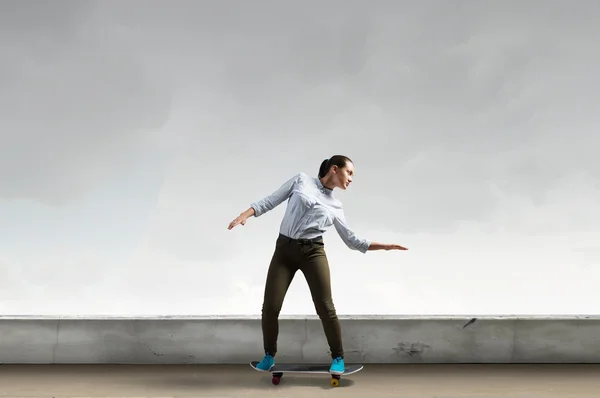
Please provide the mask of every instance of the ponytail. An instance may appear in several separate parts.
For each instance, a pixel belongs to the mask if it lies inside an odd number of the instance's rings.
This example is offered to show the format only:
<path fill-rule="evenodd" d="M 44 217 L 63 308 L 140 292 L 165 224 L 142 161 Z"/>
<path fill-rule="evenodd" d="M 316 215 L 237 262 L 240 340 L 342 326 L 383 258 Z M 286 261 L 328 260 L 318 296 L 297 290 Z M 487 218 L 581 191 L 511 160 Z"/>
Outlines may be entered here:
<path fill-rule="evenodd" d="M 321 164 L 319 169 L 318 178 L 323 178 L 327 173 L 329 169 L 328 165 L 329 161 L 329 159 L 325 159 Z"/>
<path fill-rule="evenodd" d="M 342 168 L 346 166 L 348 162 L 352 162 L 347 156 L 339 155 L 335 155 L 328 159 L 325 159 L 321 164 L 319 169 L 318 178 L 323 178 L 329 171 L 332 166 L 336 166 Z"/>

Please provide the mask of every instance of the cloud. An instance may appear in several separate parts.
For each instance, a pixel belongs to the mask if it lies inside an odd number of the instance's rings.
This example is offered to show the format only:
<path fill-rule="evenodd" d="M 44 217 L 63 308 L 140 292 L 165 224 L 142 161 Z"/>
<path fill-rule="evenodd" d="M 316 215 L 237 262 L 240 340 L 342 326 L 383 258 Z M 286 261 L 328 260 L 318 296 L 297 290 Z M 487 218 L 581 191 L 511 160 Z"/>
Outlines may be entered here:
<path fill-rule="evenodd" d="M 544 304 L 536 297 L 519 307 L 541 275 L 550 278 L 535 292 L 547 294 L 560 287 L 560 279 L 573 281 L 571 293 L 587 292 L 599 254 L 594 249 L 600 192 L 596 111 L 599 98 L 598 4 L 504 2 L 492 5 L 470 1 L 421 3 L 332 1 L 295 4 L 273 1 L 236 4 L 180 1 L 174 6 L 158 1 L 53 3 L 52 7 L 26 1 L 0 4 L 0 85 L 0 179 L 2 254 L 5 278 L 16 290 L 4 297 L 18 297 L 33 308 L 43 299 L 40 280 L 26 277 L 40 267 L 65 271 L 43 289 L 58 292 L 68 282 L 105 296 L 119 288 L 121 308 L 106 302 L 71 303 L 57 292 L 51 307 L 75 311 L 143 311 L 238 312 L 260 308 L 262 283 L 285 205 L 239 230 L 227 231 L 226 225 L 250 203 L 272 192 L 299 170 L 315 175 L 322 160 L 333 154 L 346 154 L 356 162 L 356 176 L 350 191 L 335 193 L 343 201 L 348 221 L 359 236 L 408 245 L 411 251 L 400 257 L 387 253 L 351 254 L 334 234 L 328 239 L 342 312 L 389 311 L 533 310 L 582 308 L 581 297 Z M 303 282 L 295 282 L 286 312 L 313 312 Z M 507 287 L 525 278 L 513 303 L 499 302 Z M 366 284 L 360 300 L 344 288 L 348 280 Z M 364 308 L 366 298 L 387 301 L 380 306 Z M 177 286 L 156 296 L 166 279 Z M 33 258 L 27 254 L 31 247 L 39 248 Z"/>
<path fill-rule="evenodd" d="M 395 203 L 412 207 L 421 202 L 419 226 L 449 231 L 463 219 L 480 220 L 497 205 L 491 186 L 509 193 L 524 193 L 540 204 L 547 192 L 571 174 L 587 170 L 597 177 L 600 170 L 592 151 L 597 139 L 591 136 L 596 118 L 590 105 L 596 97 L 594 72 L 600 61 L 592 41 L 597 28 L 592 17 L 598 6 L 586 4 L 577 9 L 559 5 L 545 6 L 544 11 L 525 3 L 502 3 L 491 8 L 470 1 L 450 4 L 439 2 L 407 7 L 398 3 L 363 5 L 355 3 L 341 9 L 329 2 L 317 15 L 283 3 L 261 2 L 231 11 L 220 6 L 187 9 L 203 23 L 192 23 L 192 16 L 181 16 L 178 10 L 159 9 L 166 21 L 153 35 L 153 40 L 162 35 L 178 43 L 173 62 L 185 60 L 186 68 L 197 68 L 197 75 L 181 74 L 179 79 L 187 84 L 183 92 L 199 104 L 198 130 L 180 136 L 187 147 L 202 151 L 208 160 L 234 153 L 249 163 L 249 170 L 260 172 L 274 164 L 298 164 L 297 169 L 315 170 L 313 155 L 319 160 L 334 153 L 346 153 L 357 162 L 356 199 L 346 198 L 351 206 L 366 197 L 382 198 L 381 204 L 356 221 L 381 223 Z M 193 50 L 184 50 L 192 37 L 197 39 Z M 158 9 L 146 8 L 144 17 L 151 17 Z M 173 20 L 179 20 L 177 28 L 169 28 Z M 140 26 L 154 25 L 154 18 Z M 273 174 L 273 181 L 285 178 Z"/>
<path fill-rule="evenodd" d="M 155 144 L 155 138 L 151 132 L 161 127 L 168 118 L 170 103 L 169 82 L 160 72 L 145 62 L 128 40 L 126 33 L 118 27 L 92 19 L 86 7 L 57 4 L 52 7 L 29 7 L 28 3 L 3 5 L 11 10 L 3 19 L 22 18 L 22 24 L 17 26 L 14 22 L 2 27 L 3 46 L 0 102 L 0 177 L 3 182 L 0 195 L 6 198 L 34 198 L 47 203 L 63 203 L 94 190 L 95 186 L 127 174 L 141 155 Z M 30 30 L 25 28 L 30 25 L 36 25 Z"/>

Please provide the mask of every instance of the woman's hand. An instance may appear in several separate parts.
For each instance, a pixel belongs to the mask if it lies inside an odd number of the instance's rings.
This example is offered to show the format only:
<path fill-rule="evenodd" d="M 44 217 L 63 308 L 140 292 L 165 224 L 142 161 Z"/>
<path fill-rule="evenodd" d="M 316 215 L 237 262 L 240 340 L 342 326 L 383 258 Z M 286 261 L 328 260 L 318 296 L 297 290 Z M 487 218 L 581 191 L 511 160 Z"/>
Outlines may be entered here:
<path fill-rule="evenodd" d="M 396 244 L 387 244 L 385 250 L 408 250 L 408 249 L 400 245 Z"/>
<path fill-rule="evenodd" d="M 407 248 L 397 244 L 387 244 L 376 242 L 371 242 L 370 246 L 369 246 L 368 250 L 374 251 L 375 250 L 387 250 L 385 251 L 394 250 L 408 250 Z"/>
<path fill-rule="evenodd" d="M 246 216 L 240 215 L 231 222 L 228 227 L 228 230 L 230 230 L 236 226 L 240 224 L 243 225 L 245 225 L 247 218 Z"/>
<path fill-rule="evenodd" d="M 249 209 L 242 213 L 229 224 L 228 229 L 229 230 L 240 224 L 244 226 L 247 220 L 250 216 L 254 215 L 254 210 L 253 208 L 249 208 Z"/>

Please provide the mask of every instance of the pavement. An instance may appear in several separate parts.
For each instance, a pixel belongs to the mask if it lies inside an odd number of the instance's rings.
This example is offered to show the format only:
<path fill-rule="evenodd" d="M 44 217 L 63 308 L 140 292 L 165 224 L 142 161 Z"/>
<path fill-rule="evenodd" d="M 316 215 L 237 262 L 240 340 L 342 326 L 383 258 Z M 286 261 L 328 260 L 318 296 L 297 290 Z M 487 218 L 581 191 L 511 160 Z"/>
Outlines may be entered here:
<path fill-rule="evenodd" d="M 362 371 L 342 378 L 339 387 L 330 387 L 328 375 L 285 374 L 279 385 L 272 385 L 270 374 L 257 372 L 247 365 L 24 365 L 0 365 L 0 397 L 209 397 L 213 398 L 236 397 L 360 397 L 367 398 L 376 397 L 447 398 L 470 397 L 526 397 L 561 398 L 600 397 L 600 365 L 523 365 L 517 364 L 463 365 L 404 364 L 382 365 L 366 364 Z"/>

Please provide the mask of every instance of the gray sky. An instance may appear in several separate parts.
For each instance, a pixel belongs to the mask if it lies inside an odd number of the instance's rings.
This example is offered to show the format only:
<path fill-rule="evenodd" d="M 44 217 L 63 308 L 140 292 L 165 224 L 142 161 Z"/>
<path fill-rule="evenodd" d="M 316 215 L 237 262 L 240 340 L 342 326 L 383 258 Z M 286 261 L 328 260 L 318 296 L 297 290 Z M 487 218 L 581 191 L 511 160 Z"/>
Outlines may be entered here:
<path fill-rule="evenodd" d="M 344 203 L 348 220 L 359 236 L 409 247 L 409 252 L 370 252 L 366 255 L 348 250 L 333 229 L 325 236 L 334 282 L 334 301 L 340 314 L 518 314 L 595 313 L 600 261 L 600 171 L 597 111 L 600 105 L 600 51 L 598 47 L 600 7 L 597 2 L 518 1 L 320 2 L 262 1 L 246 2 L 56 1 L 51 4 L 21 0 L 0 2 L 0 286 L 0 313 L 10 314 L 258 314 L 261 308 L 263 283 L 285 205 L 230 232 L 226 225 L 253 201 L 267 195 L 300 170 L 316 176 L 321 160 L 334 154 L 344 154 L 355 160 L 356 176 L 350 191 L 335 193 Z M 304 276 L 298 273 L 284 304 L 283 314 L 314 314 Z"/>

